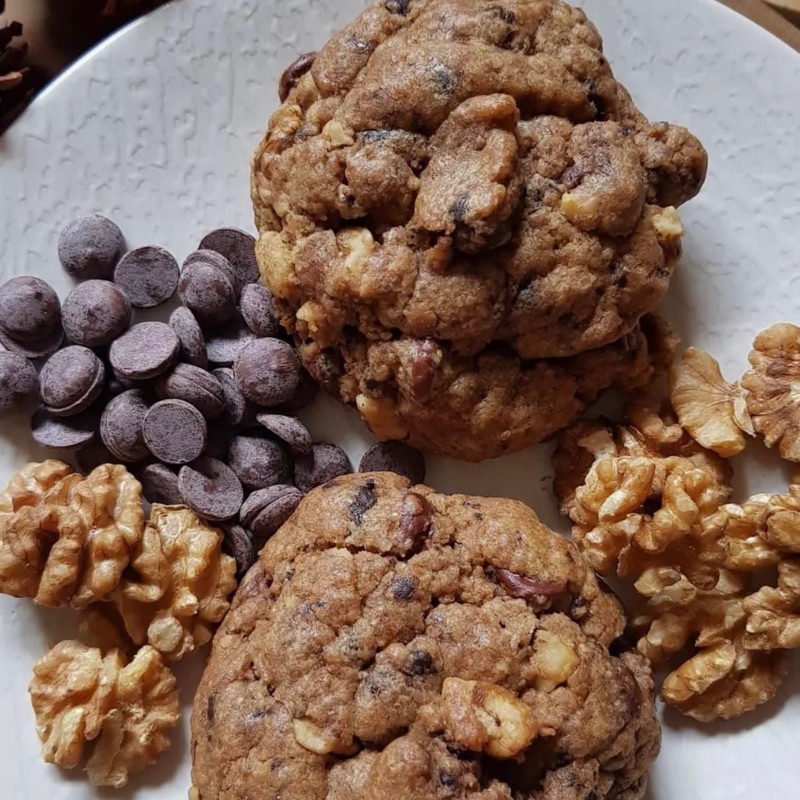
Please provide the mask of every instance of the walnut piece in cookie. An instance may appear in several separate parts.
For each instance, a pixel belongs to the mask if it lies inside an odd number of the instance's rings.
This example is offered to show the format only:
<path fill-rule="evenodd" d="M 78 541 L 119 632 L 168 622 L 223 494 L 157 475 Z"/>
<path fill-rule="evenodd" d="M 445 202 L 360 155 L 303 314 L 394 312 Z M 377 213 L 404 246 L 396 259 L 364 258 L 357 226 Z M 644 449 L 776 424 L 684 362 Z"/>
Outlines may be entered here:
<path fill-rule="evenodd" d="M 741 382 L 747 394 L 747 405 L 756 432 L 760 434 L 769 448 L 777 445 L 781 457 L 789 461 L 800 462 L 800 328 L 787 322 L 775 325 L 757 335 L 749 359 L 752 368 L 743 377 Z"/>
<path fill-rule="evenodd" d="M 144 646 L 129 663 L 117 649 L 106 653 L 69 639 L 57 645 L 34 668 L 34 676 L 29 689 L 36 718 L 37 731 L 43 744 L 42 754 L 45 761 L 70 769 L 86 760 L 85 767 L 92 785 L 120 787 L 127 783 L 130 774 L 153 762 L 169 745 L 167 732 L 177 724 L 181 715 L 174 677 L 153 648 Z"/>
<path fill-rule="evenodd" d="M 527 507 L 514 501 L 441 494 L 389 472 L 342 476 L 310 492 L 284 526 L 269 540 L 243 582 L 218 633 L 192 710 L 194 800 L 239 800 L 242 796 L 284 793 L 294 786 L 298 798 L 367 800 L 371 798 L 485 798 L 488 785 L 494 797 L 526 796 L 533 781 L 542 800 L 558 800 L 566 783 L 580 774 L 582 789 L 601 800 L 624 796 L 634 800 L 644 797 L 648 769 L 658 751 L 660 735 L 653 705 L 653 678 L 644 658 L 635 652 L 613 657 L 608 648 L 623 633 L 624 621 L 618 601 L 601 586 L 572 543 L 548 530 Z M 543 750 L 559 758 L 540 758 Z"/>
<path fill-rule="evenodd" d="M 49 606 L 71 605 L 80 608 L 97 601 L 106 600 L 116 588 L 133 550 L 142 536 L 144 522 L 140 483 L 122 465 L 101 465 L 84 478 L 62 462 L 47 461 L 29 465 L 13 478 L 0 501 L 0 591 L 20 597 L 31 597 L 39 604 Z"/>
<path fill-rule="evenodd" d="M 688 348 L 683 354 L 681 360 L 674 364 L 669 371 L 670 401 L 680 424 L 700 445 L 726 458 L 741 452 L 745 446 L 745 438 L 742 432 L 755 435 L 744 394 L 738 386 L 727 383 L 722 376 L 717 362 L 707 352 L 694 348 Z"/>

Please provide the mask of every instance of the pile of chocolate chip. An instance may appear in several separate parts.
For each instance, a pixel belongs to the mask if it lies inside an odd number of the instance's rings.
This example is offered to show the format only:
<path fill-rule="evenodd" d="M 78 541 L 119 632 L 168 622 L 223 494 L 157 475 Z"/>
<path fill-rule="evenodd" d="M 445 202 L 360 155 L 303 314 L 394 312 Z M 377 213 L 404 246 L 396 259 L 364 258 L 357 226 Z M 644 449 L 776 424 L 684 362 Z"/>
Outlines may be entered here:
<path fill-rule="evenodd" d="M 280 329 L 269 291 L 260 285 L 254 237 L 239 229 L 221 228 L 206 235 L 181 266 L 169 252 L 155 245 L 127 250 L 119 227 L 96 214 L 71 222 L 60 235 L 58 251 L 62 266 L 79 282 L 62 303 L 47 282 L 32 276 L 15 277 L 0 287 L 0 339 L 7 352 L 0 352 L 0 413 L 22 408 L 39 398 L 40 405 L 32 417 L 32 436 L 41 445 L 63 453 L 73 451 L 81 468 L 87 472 L 102 463 L 128 463 L 142 482 L 145 497 L 153 503 L 184 504 L 225 530 L 228 546 L 242 572 L 252 564 L 258 544 L 278 530 L 310 489 L 353 469 L 345 452 L 334 444 L 315 442 L 295 414 L 313 400 L 317 389 Z M 389 469 L 422 483 L 426 467 L 420 453 L 401 442 L 376 444 L 362 459 L 361 471 Z M 133 309 L 150 309 L 168 302 L 176 292 L 181 302 L 166 322 L 144 321 L 133 324 Z"/>

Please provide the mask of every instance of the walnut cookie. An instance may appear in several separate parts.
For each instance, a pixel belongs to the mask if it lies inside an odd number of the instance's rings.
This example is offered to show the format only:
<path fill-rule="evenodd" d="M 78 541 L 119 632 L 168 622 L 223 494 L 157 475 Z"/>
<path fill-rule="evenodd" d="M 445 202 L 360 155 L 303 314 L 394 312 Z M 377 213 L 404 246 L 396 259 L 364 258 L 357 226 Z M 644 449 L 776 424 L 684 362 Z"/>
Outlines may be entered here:
<path fill-rule="evenodd" d="M 254 158 L 252 184 L 262 275 L 274 295 L 283 322 L 303 345 L 300 354 L 312 374 L 346 402 L 368 407 L 377 402 L 410 441 L 436 452 L 476 461 L 526 447 L 567 423 L 545 410 L 553 397 L 574 416 L 595 398 L 584 399 L 574 363 L 555 360 L 619 347 L 664 294 L 680 251 L 682 227 L 675 208 L 699 192 L 706 174 L 706 154 L 699 142 L 681 127 L 647 122 L 612 75 L 599 35 L 583 13 L 557 0 L 380 0 L 330 40 L 316 58 L 303 57 L 282 81 L 285 98 Z M 428 414 L 413 376 L 395 366 L 411 353 L 434 351 L 426 365 L 439 398 Z M 472 415 L 486 420 L 483 427 L 438 435 L 436 428 Z M 587 378 L 602 389 L 615 383 L 612 368 L 604 382 Z M 367 412 L 365 418 L 378 435 L 383 435 Z M 472 438 L 472 453 L 462 444 Z"/>
<path fill-rule="evenodd" d="M 619 603 L 597 580 L 571 543 L 545 528 L 530 509 L 515 501 L 439 494 L 388 472 L 340 477 L 311 492 L 292 517 L 268 543 L 244 581 L 218 634 L 193 707 L 193 800 L 227 800 L 278 795 L 286 800 L 447 799 L 506 800 L 510 798 L 641 798 L 661 739 L 654 708 L 652 675 L 643 658 L 632 651 L 616 655 L 625 620 Z"/>

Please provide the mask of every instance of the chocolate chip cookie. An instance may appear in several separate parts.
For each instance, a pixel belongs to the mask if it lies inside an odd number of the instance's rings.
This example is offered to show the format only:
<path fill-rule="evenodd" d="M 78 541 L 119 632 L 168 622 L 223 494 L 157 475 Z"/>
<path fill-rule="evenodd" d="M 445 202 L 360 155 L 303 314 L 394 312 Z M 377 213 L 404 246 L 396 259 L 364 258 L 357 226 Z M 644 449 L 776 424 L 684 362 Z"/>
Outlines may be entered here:
<path fill-rule="evenodd" d="M 307 54 L 288 69 L 281 84 L 286 100 L 273 117 L 253 162 L 252 194 L 260 238 L 256 253 L 282 322 L 300 339 L 313 344 L 310 352 L 352 350 L 355 341 L 366 354 L 375 342 L 390 341 L 402 349 L 435 344 L 444 365 L 503 352 L 512 360 L 500 383 L 511 383 L 518 360 L 563 358 L 609 346 L 627 336 L 664 295 L 680 252 L 683 227 L 674 207 L 696 195 L 705 179 L 707 160 L 703 146 L 686 129 L 646 120 L 613 75 L 597 31 L 582 12 L 558 0 L 379 0 L 328 42 L 315 58 Z M 436 377 L 442 386 L 454 376 L 442 365 Z M 528 399 L 533 407 L 544 398 L 528 387 Z M 483 406 L 462 407 L 461 413 L 484 414 Z M 354 398 L 345 383 L 337 393 L 349 402 Z M 394 381 L 377 378 L 389 395 Z M 524 444 L 538 440 L 532 431 Z"/>
<path fill-rule="evenodd" d="M 529 508 L 515 501 L 440 494 L 389 472 L 341 476 L 312 491 L 266 547 L 244 580 L 218 636 L 192 708 L 193 799 L 237 800 L 279 796 L 285 800 L 532 800 L 641 799 L 650 765 L 659 750 L 660 730 L 654 711 L 652 677 L 641 657 L 620 645 L 624 619 L 619 603 L 597 580 L 571 543 L 544 527 Z"/>

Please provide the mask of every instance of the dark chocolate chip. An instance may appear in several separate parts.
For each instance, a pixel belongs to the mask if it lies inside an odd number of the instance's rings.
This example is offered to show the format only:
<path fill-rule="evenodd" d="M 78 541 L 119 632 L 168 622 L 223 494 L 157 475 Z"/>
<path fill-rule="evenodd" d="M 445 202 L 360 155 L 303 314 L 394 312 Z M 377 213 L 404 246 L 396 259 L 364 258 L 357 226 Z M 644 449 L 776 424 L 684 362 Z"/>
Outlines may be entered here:
<path fill-rule="evenodd" d="M 317 56 L 317 52 L 307 52 L 299 56 L 282 74 L 279 83 L 279 88 L 278 92 L 280 101 L 285 102 L 290 92 L 297 84 L 302 76 L 310 70 Z"/>
<path fill-rule="evenodd" d="M 361 472 L 386 471 L 393 472 L 405 477 L 413 484 L 423 483 L 425 478 L 425 461 L 421 452 L 415 448 L 403 442 L 397 441 L 378 442 L 372 446 L 361 459 L 359 470 Z"/>
<path fill-rule="evenodd" d="M 429 502 L 423 495 L 410 491 L 405 494 L 400 513 L 400 534 L 405 541 L 410 552 L 417 552 L 422 548 L 431 531 L 432 515 L 432 509 Z"/>
<path fill-rule="evenodd" d="M 201 325 L 214 327 L 223 324 L 232 318 L 236 311 L 236 294 L 235 287 L 227 275 L 220 269 L 206 262 L 197 261 L 188 265 L 182 270 L 178 284 L 178 292 L 182 303 L 194 313 Z"/>
<path fill-rule="evenodd" d="M 415 588 L 415 582 L 413 577 L 408 576 L 395 579 L 392 583 L 391 587 L 394 598 L 400 600 L 408 600 L 413 597 Z"/>
<path fill-rule="evenodd" d="M 293 452 L 302 454 L 310 452 L 313 443 L 311 435 L 307 429 L 299 419 L 289 416 L 262 412 L 256 415 L 257 421 L 273 435 L 288 445 Z"/>
<path fill-rule="evenodd" d="M 299 455 L 295 464 L 295 483 L 302 492 L 306 492 L 339 476 L 352 472 L 352 466 L 346 453 L 338 446 L 328 443 L 315 443 L 308 454 Z"/>
<path fill-rule="evenodd" d="M 42 400 L 47 410 L 55 416 L 74 416 L 86 410 L 99 396 L 104 387 L 105 377 L 105 367 L 99 357 L 90 349 L 80 346 L 70 346 L 55 353 L 45 364 L 40 373 L 40 388 Z"/>
<path fill-rule="evenodd" d="M 369 480 L 363 485 L 358 487 L 353 498 L 348 507 L 348 512 L 351 518 L 356 525 L 362 525 L 364 514 L 377 504 L 377 496 L 375 490 L 375 481 Z"/>
<path fill-rule="evenodd" d="M 127 463 L 131 463 L 142 460 L 150 454 L 144 441 L 142 428 L 144 419 L 149 407 L 145 392 L 134 389 L 125 391 L 112 399 L 105 408 L 101 417 L 99 430 L 101 439 L 117 460 Z"/>
<path fill-rule="evenodd" d="M 293 395 L 299 383 L 301 369 L 299 361 L 293 348 L 282 340 L 266 338 L 256 340 L 246 345 L 239 353 L 234 364 L 234 375 L 245 397 L 259 406 L 275 406 L 288 401 Z"/>
<path fill-rule="evenodd" d="M 76 458 L 80 469 L 83 474 L 87 475 L 99 466 L 117 461 L 112 454 L 101 441 L 94 440 L 78 452 Z"/>
<path fill-rule="evenodd" d="M 240 351 L 249 343 L 255 341 L 256 337 L 240 318 L 236 318 L 228 324 L 208 337 L 207 342 L 207 353 L 208 361 L 216 366 L 232 366 Z"/>
<path fill-rule="evenodd" d="M 0 414 L 21 410 L 38 397 L 39 387 L 39 380 L 35 367 L 25 358 L 17 354 L 8 352 L 0 352 Z"/>
<path fill-rule="evenodd" d="M 207 427 L 205 419 L 199 410 L 187 402 L 177 399 L 167 399 L 154 404 L 146 414 L 143 424 L 143 436 L 150 453 L 162 462 L 169 464 L 181 465 L 189 463 L 200 457 L 205 449 L 207 440 Z"/>
<path fill-rule="evenodd" d="M 253 492 L 244 502 L 241 509 L 240 516 L 243 525 L 250 529 L 256 537 L 265 538 L 274 534 L 289 518 L 303 499 L 303 493 L 293 486 L 283 484 L 270 487 Z"/>
<path fill-rule="evenodd" d="M 64 330 L 69 340 L 74 344 L 92 348 L 108 345 L 126 330 L 131 320 L 131 304 L 124 292 L 112 282 L 103 280 L 89 280 L 73 288 L 64 301 L 62 312 Z"/>
<path fill-rule="evenodd" d="M 223 525 L 223 550 L 235 559 L 236 565 L 236 573 L 237 579 L 241 580 L 256 560 L 256 551 L 251 537 L 247 531 L 239 525 L 235 524 Z"/>
<path fill-rule="evenodd" d="M 248 415 L 248 404 L 235 379 L 232 369 L 226 368 L 214 369 L 212 374 L 218 379 L 225 395 L 226 407 L 223 413 L 222 423 L 232 426 L 239 426 L 245 421 Z"/>
<path fill-rule="evenodd" d="M 433 658 L 430 653 L 425 650 L 419 649 L 411 650 L 408 667 L 404 671 L 408 674 L 414 676 L 421 676 L 434 673 L 436 670 Z"/>
<path fill-rule="evenodd" d="M 228 451 L 227 463 L 236 474 L 244 486 L 250 489 L 259 489 L 278 484 L 285 483 L 290 476 L 290 462 L 282 447 L 269 439 L 243 435 L 234 438 Z"/>
<path fill-rule="evenodd" d="M 141 483 L 144 496 L 150 503 L 159 503 L 167 505 L 182 505 L 182 500 L 178 485 L 178 474 L 166 465 L 159 463 L 146 465 L 137 475 Z"/>
<path fill-rule="evenodd" d="M 201 368 L 188 364 L 179 363 L 167 374 L 160 377 L 156 382 L 155 387 L 157 395 L 163 399 L 178 399 L 188 402 L 200 411 L 207 420 L 214 420 L 222 414 L 226 406 L 226 396 L 218 379 L 211 373 Z"/>
<path fill-rule="evenodd" d="M 184 503 L 205 519 L 218 522 L 230 519 L 237 515 L 242 505 L 243 497 L 242 485 L 233 471 L 223 463 L 215 459 L 204 457 L 190 465 L 182 467 L 179 474 L 179 487 Z"/>
<path fill-rule="evenodd" d="M 188 308 L 181 306 L 173 311 L 169 319 L 169 324 L 175 332 L 180 342 L 182 360 L 190 364 L 203 368 L 208 367 L 208 360 L 206 348 L 206 342 L 200 326 L 195 316 Z"/>
<path fill-rule="evenodd" d="M 238 296 L 242 288 L 239 277 L 228 259 L 220 253 L 210 249 L 202 249 L 193 252 L 186 258 L 183 264 L 183 268 L 194 263 L 201 263 L 215 267 L 224 273 L 228 278 L 235 291 L 236 295 Z"/>
<path fill-rule="evenodd" d="M 258 281 L 260 277 L 260 273 L 255 251 L 256 239 L 250 234 L 237 228 L 220 228 L 207 234 L 200 243 L 199 248 L 213 250 L 227 258 L 234 270 L 241 286 Z"/>
<path fill-rule="evenodd" d="M 78 279 L 96 278 L 107 279 L 111 277 L 115 266 L 125 250 L 125 240 L 119 228 L 110 220 L 98 214 L 94 214 L 73 220 L 61 232 L 58 244 L 58 256 L 64 268 L 69 274 Z"/>
<path fill-rule="evenodd" d="M 114 272 L 114 282 L 121 287 L 135 308 L 150 308 L 158 306 L 170 299 L 175 293 L 180 273 L 177 261 L 166 249 L 155 246 L 145 246 L 130 251 L 119 261 Z"/>
<path fill-rule="evenodd" d="M 240 298 L 240 312 L 249 329 L 258 337 L 276 337 L 280 335 L 281 330 L 276 316 L 272 294 L 262 285 L 255 283 L 250 283 L 243 287 Z"/>
<path fill-rule="evenodd" d="M 168 370 L 176 362 L 180 349 L 179 338 L 168 324 L 160 322 L 143 322 L 133 326 L 129 331 L 112 343 L 109 353 L 110 362 L 116 374 L 124 378 L 137 381 L 150 379 Z"/>
<path fill-rule="evenodd" d="M 46 338 L 59 328 L 61 321 L 61 308 L 57 293 L 44 281 L 34 276 L 19 276 L 9 280 L 0 287 L 0 328 L 7 337 L 23 345 L 27 343 L 36 343 Z"/>
<path fill-rule="evenodd" d="M 77 416 L 66 419 L 55 417 L 44 409 L 39 409 L 34 414 L 31 421 L 33 439 L 39 444 L 52 449 L 69 450 L 78 450 L 91 442 L 94 437 L 97 426 L 97 413 L 91 410 Z"/>
<path fill-rule="evenodd" d="M 540 580 L 519 574 L 507 569 L 496 567 L 495 573 L 501 585 L 511 597 L 523 599 L 535 610 L 539 611 L 551 607 L 555 600 L 563 599 L 568 592 L 566 583 L 562 582 Z"/>
<path fill-rule="evenodd" d="M 7 350 L 32 360 L 47 358 L 59 349 L 64 339 L 64 330 L 60 326 L 41 339 L 33 341 L 22 342 L 10 336 L 0 328 L 0 342 Z"/>
<path fill-rule="evenodd" d="M 301 372 L 298 386 L 290 400 L 280 405 L 279 410 L 283 413 L 288 414 L 292 414 L 304 409 L 310 405 L 316 397 L 319 387 L 312 377 L 305 369 L 301 369 Z"/>

